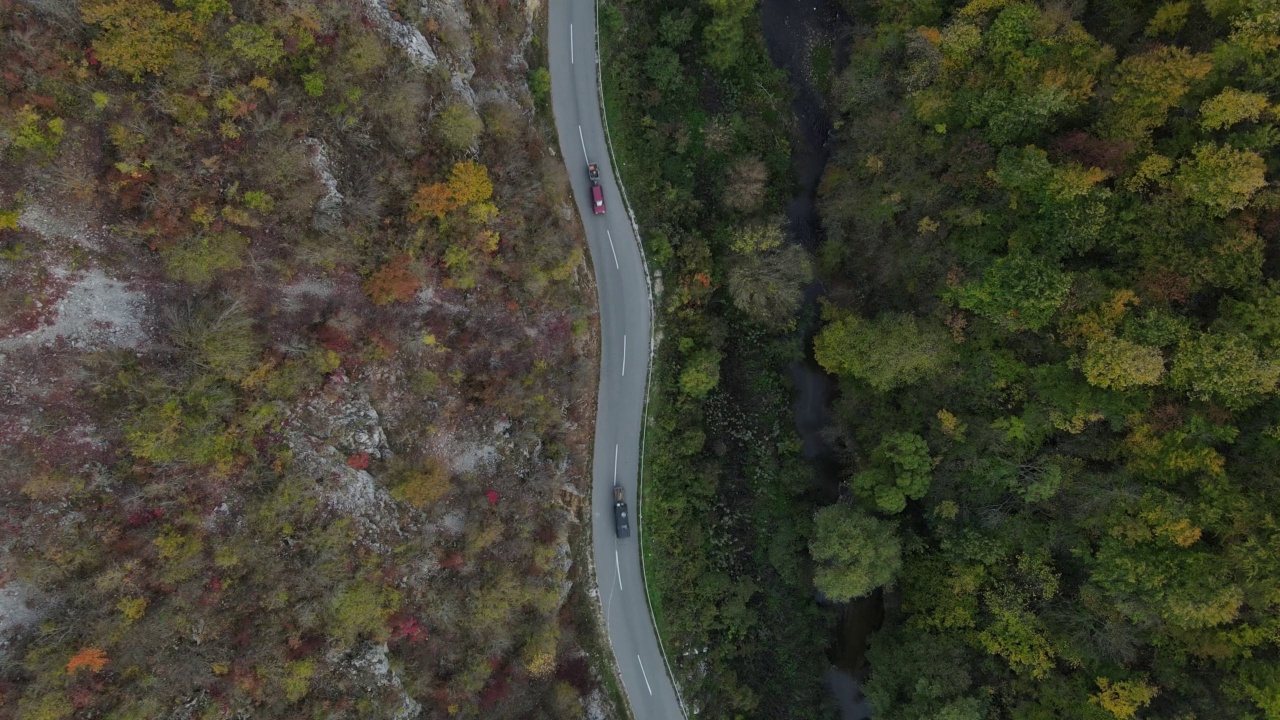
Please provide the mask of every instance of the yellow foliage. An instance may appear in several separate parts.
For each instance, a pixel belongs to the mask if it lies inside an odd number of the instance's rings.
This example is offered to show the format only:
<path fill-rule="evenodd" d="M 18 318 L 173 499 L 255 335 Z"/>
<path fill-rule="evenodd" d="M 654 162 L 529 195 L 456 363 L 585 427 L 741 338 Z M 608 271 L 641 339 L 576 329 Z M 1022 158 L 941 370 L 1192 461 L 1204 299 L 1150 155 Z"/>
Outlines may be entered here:
<path fill-rule="evenodd" d="M 1090 697 L 1090 701 L 1108 711 L 1118 720 L 1128 720 L 1136 715 L 1137 711 L 1151 702 L 1158 693 L 1158 688 L 1147 683 L 1144 679 L 1125 681 L 1113 681 L 1102 677 L 1095 679 L 1100 692 Z"/>
<path fill-rule="evenodd" d="M 148 603 L 145 597 L 133 597 L 131 598 L 123 598 L 117 603 L 116 608 L 122 614 L 125 619 L 125 624 L 128 625 L 144 616 Z"/>
<path fill-rule="evenodd" d="M 972 0 L 969 3 L 959 10 L 957 14 L 962 17 L 974 17 L 1007 6 L 1012 0 Z"/>
<path fill-rule="evenodd" d="M 1131 289 L 1119 289 L 1107 300 L 1076 317 L 1068 329 L 1068 339 L 1074 341 L 1101 340 L 1110 336 L 1130 307 L 1140 304 L 1138 296 Z"/>
<path fill-rule="evenodd" d="M 19 220 L 23 211 L 19 208 L 10 210 L 0 211 L 0 230 L 17 230 L 19 226 Z"/>
<path fill-rule="evenodd" d="M 940 423 L 943 434 L 950 438 L 957 440 L 963 440 L 967 425 L 959 420 L 954 414 L 944 408 L 937 412 L 936 416 Z"/>
<path fill-rule="evenodd" d="M 538 678 L 544 678 L 549 676 L 554 672 L 556 665 L 556 648 L 558 640 L 558 625 L 549 620 L 527 645 L 522 654 L 522 659 L 531 676 Z"/>
<path fill-rule="evenodd" d="M 451 491 L 452 483 L 448 469 L 442 463 L 430 458 L 422 467 L 410 470 L 406 473 L 403 481 L 394 489 L 393 494 L 396 498 L 419 508 L 436 503 Z"/>
<path fill-rule="evenodd" d="M 448 180 L 448 188 L 455 201 L 462 205 L 489 200 L 492 196 L 493 186 L 486 167 L 473 161 L 455 163 Z"/>
<path fill-rule="evenodd" d="M 1219 477 L 1225 473 L 1225 458 L 1211 447 L 1183 447 L 1181 439 L 1174 437 L 1158 437 L 1147 423 L 1137 424 L 1125 442 L 1125 448 L 1130 456 L 1129 468 L 1134 471 L 1155 476 L 1167 475 L 1173 473 L 1184 475 L 1200 472 Z"/>
<path fill-rule="evenodd" d="M 96 56 L 105 67 L 119 70 L 131 76 L 135 82 L 140 82 L 144 74 L 165 72 L 172 63 L 174 56 L 181 50 L 188 48 L 200 33 L 189 11 L 170 12 L 154 0 L 85 0 L 81 4 L 81 14 L 84 22 L 101 26 L 104 32 L 93 44 Z"/>

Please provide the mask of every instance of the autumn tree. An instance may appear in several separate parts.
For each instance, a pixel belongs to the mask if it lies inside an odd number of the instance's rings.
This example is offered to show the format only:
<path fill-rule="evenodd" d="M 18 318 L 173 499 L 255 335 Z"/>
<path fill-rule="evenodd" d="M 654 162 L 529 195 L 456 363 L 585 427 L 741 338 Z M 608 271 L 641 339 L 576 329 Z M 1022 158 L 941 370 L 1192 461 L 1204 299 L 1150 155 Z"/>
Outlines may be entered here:
<path fill-rule="evenodd" d="M 735 229 L 731 236 L 730 247 L 733 252 L 739 255 L 747 255 L 778 250 L 786 240 L 786 236 L 781 220 L 777 219 L 769 219 L 752 222 Z"/>
<path fill-rule="evenodd" d="M 1122 390 L 1137 386 L 1157 385 L 1164 373 L 1164 359 L 1159 349 L 1144 346 L 1111 336 L 1104 336 L 1088 343 L 1083 365 L 1084 374 L 1089 383 L 1098 387 Z"/>
<path fill-rule="evenodd" d="M 432 458 L 419 465 L 403 465 L 394 472 L 396 483 L 393 491 L 396 497 L 418 508 L 431 506 L 446 496 L 452 489 L 452 478 L 447 466 L 443 463 Z"/>
<path fill-rule="evenodd" d="M 1189 200 L 1207 205 L 1215 215 L 1224 215 L 1231 211 L 1243 208 L 1257 191 L 1266 185 L 1264 159 L 1255 152 L 1207 143 L 1195 146 L 1190 157 L 1181 161 L 1174 177 L 1174 186 Z"/>
<path fill-rule="evenodd" d="M 170 67 L 176 54 L 191 48 L 200 31 L 190 11 L 170 11 L 154 0 L 87 0 L 81 4 L 82 19 L 87 23 L 99 26 L 103 32 L 93 43 L 96 56 L 106 67 L 116 69 L 132 77 L 135 82 L 140 82 L 144 75 L 162 73 Z"/>
<path fill-rule="evenodd" d="M 1102 120 L 1100 128 L 1107 137 L 1141 140 L 1146 139 L 1152 130 L 1164 124 L 1168 111 L 1180 102 L 1195 82 L 1205 77 L 1213 67 L 1209 57 L 1193 54 L 1184 48 L 1162 46 L 1142 54 L 1128 57 L 1120 64 L 1115 78 L 1109 113 Z"/>
<path fill-rule="evenodd" d="M 1132 720 L 1139 710 L 1149 704 L 1158 695 L 1158 689 L 1143 679 L 1122 680 L 1116 681 L 1101 677 L 1096 680 L 1099 692 L 1089 699 L 1107 711 L 1117 720 Z"/>
<path fill-rule="evenodd" d="M 394 302 L 408 303 L 413 300 L 422 284 L 421 278 L 413 271 L 411 259 L 406 256 L 400 256 L 387 263 L 372 274 L 365 284 L 365 289 L 375 304 L 384 305 Z"/>
<path fill-rule="evenodd" d="M 95 647 L 85 647 L 70 658 L 66 666 L 67 674 L 73 674 L 80 669 L 87 669 L 94 674 L 103 670 L 108 662 L 107 654 L 103 649 Z"/>
<path fill-rule="evenodd" d="M 1245 121 L 1256 122 L 1266 113 L 1270 113 L 1270 106 L 1267 96 L 1262 93 L 1243 91 L 1228 87 L 1224 89 L 1217 95 L 1203 102 L 1200 107 L 1200 125 L 1208 130 L 1221 130 Z"/>

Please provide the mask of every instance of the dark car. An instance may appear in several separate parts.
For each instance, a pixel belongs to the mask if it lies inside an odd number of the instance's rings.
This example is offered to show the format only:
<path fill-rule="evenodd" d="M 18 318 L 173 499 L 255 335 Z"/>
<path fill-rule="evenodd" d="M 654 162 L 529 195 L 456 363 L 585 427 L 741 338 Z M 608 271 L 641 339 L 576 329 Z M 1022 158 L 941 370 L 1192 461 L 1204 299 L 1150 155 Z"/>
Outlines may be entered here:
<path fill-rule="evenodd" d="M 597 215 L 604 214 L 606 211 L 602 188 L 599 181 L 600 176 L 598 166 L 595 162 L 588 164 L 588 172 L 591 183 L 592 207 L 593 213 Z"/>
<path fill-rule="evenodd" d="M 619 538 L 628 538 L 630 534 L 628 509 L 625 499 L 625 492 L 623 486 L 614 486 L 614 509 L 616 536 Z"/>

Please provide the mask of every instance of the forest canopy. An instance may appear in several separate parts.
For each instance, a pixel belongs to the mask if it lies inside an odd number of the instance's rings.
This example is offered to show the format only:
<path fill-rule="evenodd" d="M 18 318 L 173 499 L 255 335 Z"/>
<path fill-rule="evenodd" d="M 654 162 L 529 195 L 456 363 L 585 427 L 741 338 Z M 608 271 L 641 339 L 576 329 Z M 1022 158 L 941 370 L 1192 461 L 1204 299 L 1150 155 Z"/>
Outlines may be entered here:
<path fill-rule="evenodd" d="M 819 193 L 826 238 L 818 271 L 831 289 L 815 356 L 840 382 L 836 429 L 848 451 L 847 516 L 822 509 L 812 545 L 819 589 L 847 596 L 885 589 L 887 623 L 870 640 L 868 694 L 878 718 L 1280 718 L 1280 476 L 1280 350 L 1276 331 L 1280 269 L 1279 151 L 1280 5 L 1273 0 L 1037 3 L 1014 0 L 850 2 L 845 5 L 859 21 L 848 64 L 834 84 L 838 140 Z M 900 545 L 892 578 L 869 574 L 867 560 Z M 893 524 L 896 538 L 870 537 L 875 522 Z"/>

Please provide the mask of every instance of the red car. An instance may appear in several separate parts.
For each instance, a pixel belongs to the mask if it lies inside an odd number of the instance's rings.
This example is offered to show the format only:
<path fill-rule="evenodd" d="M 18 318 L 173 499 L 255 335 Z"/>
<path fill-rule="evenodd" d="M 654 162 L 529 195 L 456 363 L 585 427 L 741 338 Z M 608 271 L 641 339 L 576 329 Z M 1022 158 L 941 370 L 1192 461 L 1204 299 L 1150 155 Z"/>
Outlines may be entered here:
<path fill-rule="evenodd" d="M 597 215 L 604 214 L 606 211 L 602 188 L 599 182 L 599 170 L 597 164 L 591 162 L 588 166 L 588 172 L 591 183 L 591 187 L 592 205 L 593 213 Z"/>

